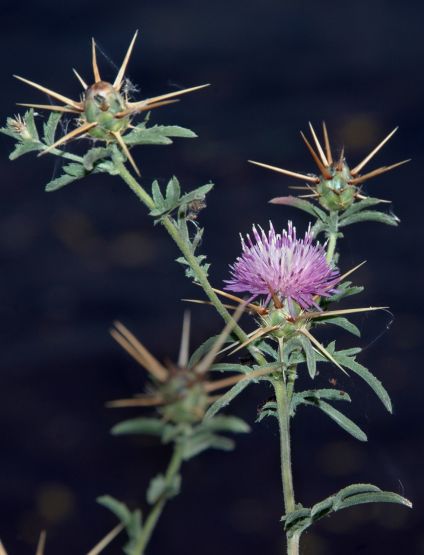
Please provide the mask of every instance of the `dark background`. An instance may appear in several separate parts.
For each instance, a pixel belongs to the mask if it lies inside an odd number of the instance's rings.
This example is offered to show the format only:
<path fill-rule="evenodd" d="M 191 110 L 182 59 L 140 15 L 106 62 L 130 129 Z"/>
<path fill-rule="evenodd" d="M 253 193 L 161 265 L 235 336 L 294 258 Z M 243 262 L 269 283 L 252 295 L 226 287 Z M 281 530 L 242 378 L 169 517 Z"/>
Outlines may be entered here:
<path fill-rule="evenodd" d="M 397 507 L 365 506 L 345 511 L 316 525 L 304 538 L 302 554 L 424 553 L 423 508 L 422 370 L 420 359 L 422 300 L 422 169 L 423 91 L 422 3 L 381 0 L 351 2 L 262 0 L 123 2 L 112 5 L 104 1 L 40 2 L 2 2 L 1 67 L 1 121 L 16 112 L 15 101 L 45 102 L 44 95 L 11 78 L 15 72 L 77 99 L 80 89 L 70 70 L 74 67 L 89 80 L 91 35 L 118 65 L 136 27 L 141 31 L 129 68 L 129 77 L 140 86 L 140 98 L 210 81 L 214 87 L 184 98 L 181 103 L 154 112 L 152 122 L 190 126 L 200 135 L 196 141 L 182 140 L 169 147 L 144 147 L 135 152 L 147 185 L 157 176 L 163 184 L 174 172 L 187 190 L 212 179 L 216 185 L 201 219 L 207 228 L 203 248 L 212 263 L 212 283 L 220 286 L 239 250 L 238 231 L 247 232 L 253 222 L 283 227 L 291 217 L 302 231 L 308 222 L 301 212 L 266 204 L 270 197 L 285 194 L 293 180 L 246 164 L 248 157 L 307 173 L 315 170 L 298 131 L 326 119 L 336 150 L 345 144 L 348 161 L 356 164 L 396 124 L 401 128 L 368 169 L 412 157 L 412 163 L 368 183 L 367 193 L 390 199 L 403 224 L 397 229 L 373 223 L 351 226 L 343 243 L 342 269 L 346 270 L 365 259 L 369 261 L 354 278 L 366 287 L 366 293 L 346 302 L 346 306 L 389 305 L 395 316 L 389 331 L 390 316 L 383 314 L 356 318 L 367 347 L 359 359 L 383 380 L 394 400 L 394 416 L 390 416 L 364 384 L 325 365 L 318 380 L 324 386 L 335 377 L 355 400 L 349 412 L 368 434 L 369 443 L 358 444 L 324 416 L 305 408 L 294 422 L 293 439 L 295 485 L 298 500 L 309 506 L 351 482 L 368 481 L 408 496 L 416 504 L 413 512 Z M 7 157 L 12 144 L 4 135 L 0 139 L 1 200 L 0 379 L 1 505 L 0 536 L 11 555 L 32 554 L 40 528 L 48 528 L 47 553 L 83 554 L 116 523 L 113 516 L 94 502 L 96 496 L 107 492 L 135 506 L 142 504 L 147 481 L 167 465 L 169 450 L 146 438 L 112 438 L 107 431 L 120 417 L 137 415 L 137 411 L 115 412 L 103 408 L 106 400 L 142 391 L 145 373 L 112 341 L 107 329 L 117 317 L 134 330 L 159 358 L 177 356 L 183 297 L 200 295 L 174 262 L 178 250 L 162 229 L 153 226 L 144 208 L 118 178 L 95 176 L 48 195 L 42 189 L 55 173 L 55 157 L 28 155 L 11 164 Z M 282 553 L 279 519 L 282 509 L 276 425 L 271 421 L 255 426 L 250 436 L 240 437 L 234 454 L 208 452 L 184 467 L 184 494 L 169 504 L 149 549 L 150 554 Z M 221 322 L 208 307 L 194 307 L 193 346 L 220 330 Z M 233 404 L 233 410 L 253 424 L 257 407 L 271 393 L 264 387 L 253 387 Z M 101 71 L 112 79 L 114 68 L 100 56 Z M 339 333 L 341 344 L 354 347 L 358 340 Z M 118 539 L 106 553 L 121 553 Z"/>

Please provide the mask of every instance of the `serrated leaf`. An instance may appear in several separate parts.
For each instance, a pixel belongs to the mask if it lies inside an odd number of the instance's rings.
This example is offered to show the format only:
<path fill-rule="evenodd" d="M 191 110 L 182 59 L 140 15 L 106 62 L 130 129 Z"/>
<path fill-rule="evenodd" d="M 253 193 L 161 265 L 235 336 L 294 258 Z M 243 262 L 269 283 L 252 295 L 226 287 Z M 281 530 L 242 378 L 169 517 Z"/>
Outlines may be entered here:
<path fill-rule="evenodd" d="M 125 504 L 121 502 L 109 495 L 105 495 L 97 498 L 96 501 L 101 505 L 110 510 L 118 519 L 121 522 L 126 526 L 130 523 L 132 515 L 131 512 Z"/>
<path fill-rule="evenodd" d="M 173 176 L 167 185 L 166 192 L 166 206 L 169 208 L 178 206 L 178 202 L 180 198 L 181 190 L 179 182 L 177 178 Z"/>
<path fill-rule="evenodd" d="M 75 181 L 80 178 L 77 178 L 67 174 L 66 174 L 54 179 L 48 183 L 45 187 L 45 192 L 50 192 L 55 191 Z"/>
<path fill-rule="evenodd" d="M 359 376 L 365 381 L 378 397 L 389 412 L 392 413 L 392 405 L 390 397 L 387 391 L 377 377 L 372 374 L 368 369 L 344 353 L 340 351 L 334 354 L 334 356 L 338 362 Z"/>
<path fill-rule="evenodd" d="M 35 121 L 35 114 L 33 109 L 29 109 L 24 116 L 24 121 L 30 134 L 32 139 L 35 141 L 39 141 L 39 136 L 37 128 Z"/>
<path fill-rule="evenodd" d="M 348 320 L 347 318 L 343 317 L 330 317 L 326 318 L 320 318 L 315 320 L 314 325 L 327 324 L 335 325 L 342 328 L 355 336 L 360 337 L 361 334 L 359 328 Z"/>
<path fill-rule="evenodd" d="M 62 115 L 62 113 L 52 112 L 49 116 L 47 121 L 43 125 L 43 140 L 45 144 L 49 146 L 54 143 L 57 128 Z"/>
<path fill-rule="evenodd" d="M 298 406 L 302 404 L 318 404 L 320 400 L 335 401 L 342 401 L 351 402 L 350 396 L 344 391 L 336 389 L 324 388 L 325 389 L 307 390 L 294 393 L 291 400 L 290 412 L 293 416 Z"/>
<path fill-rule="evenodd" d="M 160 419 L 143 417 L 136 417 L 138 418 L 129 419 L 116 424 L 111 430 L 112 435 L 136 434 L 143 434 L 157 436 L 161 436 L 170 425 Z"/>
<path fill-rule="evenodd" d="M 353 214 L 350 216 L 340 219 L 339 226 L 344 227 L 348 225 L 365 221 L 373 221 L 393 226 L 397 226 L 400 221 L 396 216 L 377 211 L 368 211 L 366 210 L 361 212 Z"/>
<path fill-rule="evenodd" d="M 290 196 L 277 197 L 270 200 L 269 202 L 273 204 L 292 206 L 306 212 L 314 217 L 323 220 L 325 220 L 327 217 L 326 213 L 312 203 L 303 199 L 294 196 L 288 195 Z"/>
<path fill-rule="evenodd" d="M 233 416 L 226 416 L 220 415 L 212 418 L 213 419 L 208 420 L 201 424 L 201 428 L 213 432 L 223 432 L 242 433 L 246 433 L 250 432 L 250 427 L 245 421 L 240 418 Z"/>
<path fill-rule="evenodd" d="M 147 128 L 144 123 L 139 125 L 130 132 L 123 136 L 125 143 L 129 145 L 149 145 L 147 144 L 156 145 L 168 145 L 173 143 L 172 138 L 194 138 L 198 136 L 191 130 L 178 126 L 165 126 L 157 125 Z"/>
<path fill-rule="evenodd" d="M 341 214 L 341 218 L 345 218 L 372 206 L 383 203 L 383 201 L 380 199 L 369 197 L 368 198 L 355 202 Z"/>
<path fill-rule="evenodd" d="M 91 149 L 84 155 L 83 160 L 83 167 L 88 171 L 93 171 L 93 170 L 97 161 L 103 160 L 111 155 L 111 151 L 110 148 L 104 147 L 96 147 Z"/>
<path fill-rule="evenodd" d="M 333 294 L 325 300 L 331 303 L 334 302 L 338 302 L 346 297 L 361 293 L 365 288 L 362 286 L 352 286 L 352 282 L 348 281 L 337 286 L 337 292 Z"/>
<path fill-rule="evenodd" d="M 192 191 L 181 196 L 179 204 L 181 205 L 190 203 L 196 200 L 204 200 L 205 196 L 211 191 L 214 186 L 213 182 L 199 187 Z"/>
<path fill-rule="evenodd" d="M 367 441 L 367 437 L 365 433 L 351 420 L 342 413 L 321 399 L 317 402 L 310 402 L 305 399 L 304 403 L 319 408 L 341 427 L 343 429 L 354 437 L 360 441 Z"/>
<path fill-rule="evenodd" d="M 30 152 L 41 150 L 40 149 L 41 146 L 39 142 L 34 142 L 27 140 L 16 144 L 15 149 L 10 153 L 9 158 L 10 160 L 14 160 L 21 156 Z"/>
<path fill-rule="evenodd" d="M 316 355 L 311 343 L 308 338 L 300 334 L 297 338 L 301 345 L 306 357 L 306 361 L 309 374 L 312 379 L 314 379 L 316 372 Z"/>
<path fill-rule="evenodd" d="M 160 190 L 159 184 L 157 180 L 155 180 L 152 184 L 152 196 L 154 201 L 157 208 L 162 211 L 164 209 L 165 205 L 165 200 Z"/>

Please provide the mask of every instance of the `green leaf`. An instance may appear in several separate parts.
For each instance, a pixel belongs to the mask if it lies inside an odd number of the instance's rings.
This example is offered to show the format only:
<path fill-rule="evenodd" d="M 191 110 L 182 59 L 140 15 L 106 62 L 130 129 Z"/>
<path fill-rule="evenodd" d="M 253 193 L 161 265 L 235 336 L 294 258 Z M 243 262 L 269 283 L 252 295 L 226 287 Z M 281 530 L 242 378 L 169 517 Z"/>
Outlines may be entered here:
<path fill-rule="evenodd" d="M 359 328 L 348 320 L 347 318 L 343 317 L 330 317 L 324 318 L 315 319 L 314 322 L 315 325 L 326 324 L 330 324 L 338 326 L 342 328 L 352 334 L 358 337 L 361 335 Z"/>
<path fill-rule="evenodd" d="M 361 504 L 372 503 L 395 503 L 403 505 L 412 508 L 412 503 L 407 499 L 398 494 L 391 492 L 378 491 L 372 492 L 355 495 L 348 498 L 342 501 L 339 506 L 339 509 L 342 509 Z"/>
<path fill-rule="evenodd" d="M 390 397 L 387 391 L 382 384 L 369 370 L 349 356 L 345 352 L 339 351 L 333 355 L 338 362 L 359 376 L 365 381 L 378 397 L 389 412 L 392 413 L 392 405 Z"/>
<path fill-rule="evenodd" d="M 138 418 L 129 419 L 119 423 L 114 426 L 111 431 L 113 435 L 136 434 L 144 434 L 156 436 L 162 436 L 166 429 L 173 426 L 160 419 L 143 417 L 136 417 Z"/>
<path fill-rule="evenodd" d="M 310 509 L 299 506 L 292 512 L 284 516 L 282 520 L 285 521 L 285 529 L 290 537 L 295 533 L 300 534 L 314 523 L 325 516 L 342 509 L 361 504 L 380 502 L 384 502 L 400 504 L 410 508 L 412 507 L 411 502 L 405 498 L 395 493 L 391 492 L 382 491 L 377 487 L 371 484 L 353 484 L 344 488 L 337 493 L 328 497 L 316 504 Z"/>
<path fill-rule="evenodd" d="M 278 419 L 278 409 L 276 401 L 268 401 L 261 407 L 255 422 L 260 423 L 264 418 L 272 416 Z"/>
<path fill-rule="evenodd" d="M 306 361 L 309 374 L 312 379 L 314 379 L 316 372 L 316 355 L 311 343 L 309 339 L 303 335 L 299 335 L 297 338 L 300 343 L 301 344 L 306 357 Z"/>
<path fill-rule="evenodd" d="M 273 204 L 292 206 L 306 212 L 316 218 L 323 220 L 325 220 L 327 217 L 326 213 L 312 203 L 303 199 L 290 195 L 290 196 L 279 197 L 271 199 L 269 202 Z"/>
<path fill-rule="evenodd" d="M 361 293 L 365 288 L 361 286 L 352 286 L 352 282 L 348 281 L 337 286 L 337 293 L 335 293 L 326 299 L 325 299 L 323 304 L 326 304 L 326 300 L 329 303 L 338 302 L 343 299 L 350 296 Z"/>
<path fill-rule="evenodd" d="M 214 186 L 213 182 L 208 184 L 201 186 L 194 190 L 181 196 L 179 204 L 181 205 L 188 204 L 196 200 L 204 200 L 206 195 L 211 191 Z"/>
<path fill-rule="evenodd" d="M 250 373 L 248 372 L 252 370 L 251 369 L 248 365 L 232 363 L 216 363 L 211 366 L 209 370 L 213 371 L 226 372 L 237 372 L 245 374 Z"/>
<path fill-rule="evenodd" d="M 176 496 L 180 493 L 181 485 L 181 475 L 175 475 L 170 483 L 166 478 L 163 474 L 158 474 L 157 476 L 152 479 L 150 483 L 148 488 L 146 497 L 149 504 L 153 505 L 161 498 L 169 499 Z"/>
<path fill-rule="evenodd" d="M 348 225 L 365 221 L 373 221 L 393 226 L 397 226 L 400 221 L 396 216 L 377 211 L 369 211 L 365 210 L 365 211 L 360 212 L 344 218 L 341 218 L 339 224 L 340 227 L 344 227 Z"/>
<path fill-rule="evenodd" d="M 201 424 L 201 428 L 213 432 L 223 432 L 242 433 L 246 433 L 250 432 L 250 428 L 248 424 L 240 418 L 233 416 L 226 416 L 220 415 L 212 418 L 208 420 Z"/>
<path fill-rule="evenodd" d="M 162 210 L 165 206 L 165 200 L 160 190 L 159 184 L 157 180 L 155 180 L 152 184 L 152 193 L 153 199 L 157 208 Z"/>
<path fill-rule="evenodd" d="M 95 166 L 96 162 L 101 161 L 111 156 L 111 152 L 110 148 L 104 147 L 96 147 L 91 149 L 84 155 L 83 160 L 83 165 L 86 171 L 93 171 Z"/>
<path fill-rule="evenodd" d="M 78 178 L 72 176 L 67 174 L 66 174 L 54 179 L 48 183 L 45 187 L 45 191 L 48 192 L 56 191 L 57 190 L 77 180 Z"/>
<path fill-rule="evenodd" d="M 324 399 L 328 401 L 342 401 L 351 402 L 351 398 L 345 391 L 328 388 L 323 388 L 325 389 L 308 390 L 301 392 L 295 392 L 291 398 L 290 414 L 293 415 L 300 404 L 313 404 L 318 405 L 320 401 Z"/>
<path fill-rule="evenodd" d="M 129 145 L 168 145 L 173 143 L 172 138 L 194 138 L 198 136 L 192 130 L 177 126 L 165 126 L 157 125 L 147 128 L 143 122 L 130 132 L 123 136 L 125 143 Z"/>
<path fill-rule="evenodd" d="M 209 407 L 204 417 L 206 421 L 211 419 L 221 410 L 225 407 L 229 405 L 231 401 L 241 393 L 252 381 L 247 379 L 241 381 L 236 384 L 231 388 L 223 395 Z"/>
<path fill-rule="evenodd" d="M 131 522 L 132 513 L 125 504 L 112 497 L 113 496 L 105 495 L 97 498 L 96 501 L 101 505 L 110 510 L 118 519 L 121 522 L 127 526 Z"/>
<path fill-rule="evenodd" d="M 383 201 L 380 199 L 369 197 L 368 198 L 355 202 L 341 214 L 341 219 L 345 218 L 372 206 L 383 203 Z"/>
<path fill-rule="evenodd" d="M 14 160 L 21 156 L 30 152 L 37 151 L 41 149 L 41 145 L 39 142 L 35 142 L 27 140 L 16 144 L 15 149 L 10 153 L 9 158 L 10 160 Z"/>
<path fill-rule="evenodd" d="M 310 402 L 305 399 L 303 403 L 319 408 L 341 427 L 343 429 L 354 437 L 360 441 L 367 441 L 367 437 L 365 433 L 351 420 L 339 411 L 321 399 L 317 402 Z"/>
<path fill-rule="evenodd" d="M 167 184 L 166 193 L 166 205 L 170 207 L 177 206 L 180 198 L 181 190 L 178 179 L 174 175 Z"/>
<path fill-rule="evenodd" d="M 47 121 L 43 125 L 43 140 L 46 145 L 50 146 L 55 142 L 55 138 L 57 127 L 62 116 L 62 113 L 52 112 L 49 116 Z"/>
<path fill-rule="evenodd" d="M 205 432 L 200 429 L 192 436 L 185 439 L 183 445 L 183 456 L 184 460 L 188 460 L 211 448 L 228 451 L 234 449 L 235 444 L 233 440 L 209 432 Z"/>

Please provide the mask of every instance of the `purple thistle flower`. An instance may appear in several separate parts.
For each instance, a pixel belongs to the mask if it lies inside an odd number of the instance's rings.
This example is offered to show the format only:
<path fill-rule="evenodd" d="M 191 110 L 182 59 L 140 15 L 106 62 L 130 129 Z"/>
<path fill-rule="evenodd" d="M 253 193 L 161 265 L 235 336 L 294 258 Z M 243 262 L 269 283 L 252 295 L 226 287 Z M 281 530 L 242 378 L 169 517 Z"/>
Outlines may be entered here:
<path fill-rule="evenodd" d="M 266 295 L 266 305 L 275 293 L 282 301 L 287 300 L 290 311 L 293 314 L 292 303 L 294 300 L 303 309 L 307 309 L 313 306 L 320 308 L 314 300 L 315 296 L 329 296 L 340 279 L 339 271 L 331 267 L 326 260 L 326 253 L 324 248 L 320 243 L 313 244 L 310 226 L 303 239 L 296 239 L 296 228 L 292 226 L 292 222 L 288 222 L 288 231 L 283 230 L 281 234 L 276 233 L 270 221 L 270 228 L 267 235 L 262 228 L 253 226 L 253 241 L 248 233 L 246 242 L 241 236 L 242 248 L 242 254 L 231 267 L 231 279 L 226 281 L 225 289 L 235 292 L 246 292 L 252 295 L 251 299 L 261 295 Z"/>

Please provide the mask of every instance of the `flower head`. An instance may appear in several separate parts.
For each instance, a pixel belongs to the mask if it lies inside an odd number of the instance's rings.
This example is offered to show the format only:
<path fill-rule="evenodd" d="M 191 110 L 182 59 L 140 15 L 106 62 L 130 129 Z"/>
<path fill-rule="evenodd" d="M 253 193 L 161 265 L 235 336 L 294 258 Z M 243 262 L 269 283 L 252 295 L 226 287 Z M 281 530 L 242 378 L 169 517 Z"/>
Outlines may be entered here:
<path fill-rule="evenodd" d="M 226 281 L 226 289 L 235 292 L 246 292 L 251 294 L 253 298 L 259 295 L 267 295 L 266 303 L 272 298 L 282 301 L 287 300 L 290 309 L 293 302 L 297 302 L 303 310 L 317 305 L 314 296 L 329 296 L 333 291 L 340 278 L 338 270 L 331 267 L 327 261 L 324 247 L 318 243 L 313 243 L 310 227 L 302 240 L 297 238 L 295 227 L 289 222 L 287 231 L 283 230 L 281 234 L 276 233 L 271 223 L 268 235 L 262 228 L 253 226 L 253 241 L 249 234 L 245 242 L 242 236 L 242 254 L 231 267 L 232 278 Z"/>

